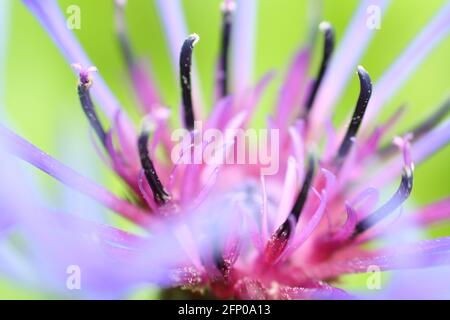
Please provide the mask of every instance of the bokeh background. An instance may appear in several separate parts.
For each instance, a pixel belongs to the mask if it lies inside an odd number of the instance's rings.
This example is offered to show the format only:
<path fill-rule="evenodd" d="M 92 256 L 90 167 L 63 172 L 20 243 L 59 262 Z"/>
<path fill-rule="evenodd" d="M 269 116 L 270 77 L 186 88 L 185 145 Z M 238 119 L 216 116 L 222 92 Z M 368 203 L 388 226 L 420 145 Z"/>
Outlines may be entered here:
<path fill-rule="evenodd" d="M 8 119 L 8 125 L 39 147 L 89 177 L 120 193 L 121 186 L 111 173 L 105 169 L 90 143 L 87 122 L 80 108 L 76 91 L 76 79 L 70 67 L 37 21 L 19 0 L 11 0 L 7 6 L 0 0 L 0 9 L 8 18 L 2 22 L 8 26 L 3 31 L 7 36 L 1 73 L 4 86 L 0 99 L 4 104 Z M 259 0 L 255 62 L 255 80 L 270 70 L 277 70 L 280 76 L 270 87 L 264 98 L 256 125 L 260 125 L 273 105 L 280 79 L 294 53 L 307 41 L 308 0 Z M 81 29 L 74 32 L 110 87 L 138 123 L 137 103 L 130 89 L 125 64 L 122 58 L 114 29 L 113 12 L 113 0 L 59 0 L 62 11 L 74 3 L 81 8 Z M 447 0 L 393 0 L 382 21 L 381 29 L 377 31 L 361 63 L 370 73 L 375 82 Z M 446 38 L 427 58 L 402 89 L 390 100 L 381 117 L 385 120 L 401 104 L 408 103 L 408 110 L 397 131 L 401 132 L 428 116 L 450 93 L 450 38 Z M 150 62 L 166 105 L 176 109 L 180 101 L 177 75 L 173 73 L 164 32 L 153 0 L 129 0 L 126 11 L 133 48 L 139 57 Z M 219 47 L 221 17 L 219 7 L 221 0 L 183 0 L 183 5 L 189 33 L 197 32 L 202 39 L 194 52 L 206 101 L 212 101 L 214 70 Z M 449 195 L 450 151 L 449 146 L 417 168 L 411 203 L 419 205 Z M 100 220 L 106 210 L 87 199 L 71 191 L 36 171 L 47 199 L 56 208 L 62 208 Z M 336 29 L 338 44 L 359 1 L 355 0 L 323 0 L 322 19 L 330 21 Z M 47 296 L 0 277 L 0 298 L 38 298 Z M 340 99 L 334 122 L 339 123 L 353 108 L 358 92 L 358 81 L 356 75 Z M 321 41 L 316 46 L 314 64 L 311 73 L 316 72 L 321 54 Z M 431 235 L 450 234 L 449 226 L 440 226 L 431 231 Z M 348 279 L 348 285 L 357 285 L 358 278 Z M 140 296 L 149 297 L 151 291 L 145 290 Z"/>

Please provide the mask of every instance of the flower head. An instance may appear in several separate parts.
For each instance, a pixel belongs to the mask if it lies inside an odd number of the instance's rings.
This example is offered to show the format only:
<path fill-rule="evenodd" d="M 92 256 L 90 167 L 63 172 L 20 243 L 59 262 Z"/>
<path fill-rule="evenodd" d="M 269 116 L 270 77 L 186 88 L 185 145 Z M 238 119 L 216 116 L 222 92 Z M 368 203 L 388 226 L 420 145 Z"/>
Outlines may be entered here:
<path fill-rule="evenodd" d="M 128 38 L 124 12 L 126 1 L 116 1 L 116 30 L 134 91 L 142 108 L 143 125 L 138 130 L 122 109 L 118 101 L 92 65 L 76 39 L 64 26 L 64 21 L 55 1 L 23 0 L 29 9 L 36 15 L 78 74 L 77 94 L 83 111 L 97 138 L 94 142 L 100 155 L 129 191 L 128 199 L 122 199 L 63 165 L 4 127 L 0 127 L 0 142 L 5 149 L 73 188 L 90 196 L 143 229 L 143 235 L 131 234 L 114 227 L 99 225 L 39 209 L 38 213 L 52 234 L 43 234 L 42 223 L 27 221 L 31 204 L 18 205 L 8 201 L 11 219 L 36 241 L 36 251 L 52 249 L 41 269 L 58 270 L 71 261 L 87 270 L 89 295 L 121 294 L 138 285 L 153 284 L 163 288 L 180 287 L 190 292 L 202 291 L 220 298 L 268 299 L 347 298 L 352 296 L 337 287 L 342 275 L 368 271 L 369 266 L 377 266 L 381 271 L 403 268 L 430 267 L 449 263 L 450 237 L 414 242 L 393 247 L 389 245 L 373 248 L 366 246 L 394 235 L 398 237 L 407 230 L 419 230 L 449 217 L 450 209 L 448 198 L 395 220 L 413 188 L 415 163 L 419 164 L 449 141 L 449 120 L 438 126 L 448 112 L 448 102 L 422 124 L 393 140 L 396 147 L 382 146 L 380 142 L 398 122 L 398 114 L 386 123 L 376 126 L 376 114 L 432 48 L 421 45 L 425 38 L 435 44 L 449 33 L 450 5 L 446 5 L 386 75 L 374 85 L 367 70 L 357 64 L 371 36 L 371 30 L 361 30 L 363 4 L 340 46 L 336 48 L 335 31 L 328 21 L 318 25 L 323 39 L 323 52 L 320 66 L 313 79 L 308 76 L 312 47 L 309 43 L 296 54 L 281 85 L 273 114 L 269 117 L 267 130 L 276 132 L 276 141 L 266 141 L 265 149 L 279 163 L 277 172 L 266 176 L 262 170 L 266 164 L 261 161 L 240 163 L 240 134 L 247 129 L 263 93 L 274 75 L 270 73 L 253 86 L 245 83 L 249 27 L 236 32 L 253 1 L 237 2 L 225 0 L 222 5 L 222 34 L 217 69 L 215 97 L 210 115 L 204 117 L 193 56 L 199 35 L 187 35 L 181 21 L 177 18 L 167 32 L 171 46 L 178 49 L 174 66 L 178 73 L 181 108 L 166 108 L 155 83 L 137 59 Z M 355 71 L 361 85 L 348 122 L 336 130 L 331 123 L 331 112 L 340 92 Z M 180 14 L 176 1 L 157 1 L 161 14 L 167 25 Z M 175 142 L 168 118 L 177 113 L 181 114 L 184 134 Z M 400 180 L 397 190 L 380 200 L 379 191 L 396 178 Z M 231 75 L 231 49 L 242 50 L 242 59 L 233 65 L 234 77 L 243 77 L 234 84 Z M 109 121 L 108 125 L 103 124 L 98 113 L 103 112 Z M 204 161 L 209 150 L 212 154 L 215 161 Z M 435 33 L 437 26 L 444 26 L 445 32 Z M 250 157 L 259 151 L 244 149 Z M 385 9 L 387 1 L 374 1 Z M 110 283 L 103 281 L 106 277 L 115 279 Z"/>

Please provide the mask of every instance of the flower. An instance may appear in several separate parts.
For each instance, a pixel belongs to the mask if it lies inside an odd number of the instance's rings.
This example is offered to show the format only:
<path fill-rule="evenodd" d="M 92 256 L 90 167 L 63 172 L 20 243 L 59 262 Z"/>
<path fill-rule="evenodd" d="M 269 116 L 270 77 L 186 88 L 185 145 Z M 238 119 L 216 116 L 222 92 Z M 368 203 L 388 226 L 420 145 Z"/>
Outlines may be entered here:
<path fill-rule="evenodd" d="M 375 127 L 376 117 L 382 107 L 438 42 L 446 37 L 450 29 L 450 4 L 445 5 L 387 73 L 373 86 L 368 72 L 357 64 L 373 32 L 362 27 L 368 1 L 363 2 L 340 46 L 335 50 L 335 31 L 329 22 L 322 22 L 319 27 L 323 34 L 323 56 L 316 79 L 309 79 L 307 73 L 311 60 L 311 42 L 296 54 L 281 86 L 274 114 L 269 118 L 268 129 L 277 131 L 279 142 L 267 147 L 279 156 L 279 170 L 271 175 L 261 174 L 264 163 L 248 164 L 192 161 L 196 154 L 204 152 L 211 143 L 195 125 L 199 119 L 205 128 L 219 130 L 227 138 L 213 145 L 228 157 L 237 147 L 237 132 L 248 127 L 262 94 L 274 76 L 270 72 L 255 85 L 248 84 L 249 57 L 245 48 L 251 44 L 255 1 L 238 2 L 224 0 L 222 7 L 223 17 L 221 47 L 217 69 L 216 97 L 211 114 L 205 118 L 192 54 L 200 36 L 186 34 L 177 1 L 157 1 L 158 6 L 164 21 L 180 81 L 183 127 L 187 130 L 173 159 L 174 144 L 168 119 L 175 110 L 166 108 L 154 82 L 135 56 L 127 35 L 124 11 L 125 1 L 116 1 L 116 24 L 118 37 L 135 93 L 142 107 L 143 119 L 141 129 L 137 130 L 66 25 L 55 1 L 23 0 L 54 40 L 78 75 L 77 91 L 81 106 L 96 136 L 95 144 L 99 154 L 129 189 L 129 200 L 120 198 L 57 161 L 5 127 L 0 127 L 0 141 L 4 150 L 28 162 L 69 186 L 92 197 L 143 229 L 143 235 L 132 234 L 116 227 L 103 225 L 56 213 L 37 204 L 27 196 L 27 184 L 3 166 L 1 174 L 12 182 L 10 187 L 1 186 L 2 203 L 8 213 L 2 219 L 3 230 L 20 229 L 27 241 L 32 265 L 42 273 L 48 287 L 59 292 L 66 289 L 66 267 L 75 265 L 83 272 L 82 294 L 92 297 L 116 297 L 141 284 L 153 284 L 163 288 L 182 287 L 188 292 L 205 292 L 219 298 L 270 299 L 349 298 L 353 296 L 337 287 L 341 275 L 364 272 L 375 266 L 379 271 L 446 265 L 450 262 L 450 237 L 402 243 L 399 238 L 450 218 L 449 200 L 445 199 L 394 220 L 412 191 L 415 166 L 448 143 L 450 130 L 448 119 L 439 125 L 448 112 L 448 100 L 428 119 L 403 135 L 393 138 L 396 149 L 379 145 L 402 115 L 398 112 L 388 122 Z M 359 97 L 348 125 L 336 131 L 331 122 L 332 108 L 350 76 L 355 69 L 360 81 Z M 235 84 L 230 78 L 230 48 L 234 42 L 243 51 L 235 68 Z M 398 177 L 400 181 L 398 188 L 387 200 L 379 201 L 379 190 Z M 108 130 L 98 114 L 97 104 L 110 121 L 111 126 Z M 2 150 L 7 168 L 17 168 L 10 156 Z M 389 1 L 370 1 L 384 10 Z M 373 247 L 378 239 L 388 243 Z M 17 202 L 18 197 L 28 201 Z M 8 273 L 16 274 L 13 267 Z"/>

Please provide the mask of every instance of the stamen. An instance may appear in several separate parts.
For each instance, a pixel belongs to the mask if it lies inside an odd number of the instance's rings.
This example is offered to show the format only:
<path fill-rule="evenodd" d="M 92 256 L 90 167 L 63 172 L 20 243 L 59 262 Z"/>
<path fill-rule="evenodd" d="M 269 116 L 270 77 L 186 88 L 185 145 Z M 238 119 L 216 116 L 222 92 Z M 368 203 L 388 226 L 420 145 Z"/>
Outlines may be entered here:
<path fill-rule="evenodd" d="M 222 3 L 222 7 L 221 7 L 223 15 L 222 20 L 222 30 L 221 49 L 219 65 L 220 89 L 220 93 L 222 97 L 228 96 L 228 80 L 230 41 L 232 30 L 232 21 L 233 13 L 235 9 L 235 5 L 234 1 L 226 0 Z"/>
<path fill-rule="evenodd" d="M 194 122 L 195 120 L 193 108 L 191 86 L 191 77 L 192 57 L 193 49 L 195 45 L 199 40 L 199 36 L 196 34 L 191 34 L 184 42 L 181 51 L 179 64 L 180 68 L 180 77 L 182 92 L 182 98 L 184 110 L 184 124 L 187 130 L 192 130 L 194 127 Z"/>
<path fill-rule="evenodd" d="M 412 165 L 408 166 L 405 166 L 403 172 L 401 182 L 399 188 L 389 201 L 381 207 L 361 221 L 356 225 L 354 234 L 353 235 L 353 239 L 357 236 L 370 228 L 385 218 L 399 207 L 409 196 L 412 190 L 413 184 L 413 169 Z"/>
<path fill-rule="evenodd" d="M 90 124 L 96 133 L 102 144 L 106 149 L 106 138 L 107 134 L 102 125 L 95 110 L 94 105 L 91 98 L 89 90 L 92 84 L 92 80 L 89 76 L 89 73 L 97 71 L 96 67 L 91 67 L 85 70 L 80 64 L 73 64 L 72 66 L 79 71 L 79 81 L 77 86 L 79 99 L 84 112 L 87 117 Z"/>
<path fill-rule="evenodd" d="M 275 232 L 272 236 L 267 245 L 265 252 L 265 257 L 267 262 L 274 262 L 279 257 L 286 247 L 292 231 L 293 227 L 298 220 L 302 212 L 307 199 L 308 194 L 313 180 L 315 168 L 314 157 L 309 158 L 308 170 L 305 177 L 302 187 L 294 205 L 289 216 L 286 220 Z"/>
<path fill-rule="evenodd" d="M 277 260 L 281 255 L 284 251 L 288 243 L 292 230 L 292 223 L 288 218 L 275 232 L 269 240 L 265 249 L 264 254 L 264 258 L 267 263 L 271 264 L 277 261 Z"/>
<path fill-rule="evenodd" d="M 127 0 L 115 0 L 115 22 L 116 30 L 120 45 L 122 53 L 129 69 L 134 65 L 134 56 L 130 42 L 127 33 L 125 18 L 125 13 L 124 8 L 126 4 Z"/>
<path fill-rule="evenodd" d="M 218 249 L 216 249 L 213 253 L 213 261 L 216 267 L 225 280 L 227 280 L 229 275 L 230 269 L 230 265 L 226 260 L 223 255 L 222 251 Z"/>
<path fill-rule="evenodd" d="M 358 74 L 360 81 L 360 93 L 358 101 L 355 109 L 348 129 L 339 149 L 337 154 L 336 161 L 337 165 L 341 165 L 344 159 L 345 159 L 349 152 L 353 143 L 362 121 L 368 104 L 372 93 L 372 85 L 370 77 L 366 70 L 362 66 L 358 66 Z"/>
<path fill-rule="evenodd" d="M 335 40 L 335 36 L 333 28 L 330 23 L 325 21 L 319 25 L 319 29 L 324 32 L 324 47 L 322 60 L 321 64 L 317 78 L 314 83 L 313 87 L 309 96 L 306 103 L 306 115 L 310 112 L 316 97 L 317 93 L 322 81 L 325 74 L 332 54 L 334 49 Z"/>
<path fill-rule="evenodd" d="M 158 205 L 162 205 L 167 203 L 170 199 L 170 195 L 166 192 L 157 174 L 152 161 L 149 156 L 148 149 L 149 132 L 144 128 L 138 139 L 138 146 L 141 163 L 146 178 L 148 182 L 153 193 L 154 200 Z"/>
<path fill-rule="evenodd" d="M 407 132 L 412 134 L 412 138 L 411 143 L 419 139 L 434 128 L 448 113 L 450 109 L 450 99 L 447 99 L 441 106 L 424 121 L 413 128 L 407 131 Z M 380 150 L 379 149 L 379 154 L 384 157 L 388 157 L 392 155 L 397 149 L 395 145 L 390 144 Z M 403 136 L 407 133 L 405 133 L 400 136 Z"/>
<path fill-rule="evenodd" d="M 307 199 L 308 194 L 313 180 L 315 168 L 315 164 L 313 156 L 309 158 L 308 170 L 305 177 L 302 188 L 300 192 L 292 209 L 291 214 L 295 219 L 297 222 L 299 218 Z"/>

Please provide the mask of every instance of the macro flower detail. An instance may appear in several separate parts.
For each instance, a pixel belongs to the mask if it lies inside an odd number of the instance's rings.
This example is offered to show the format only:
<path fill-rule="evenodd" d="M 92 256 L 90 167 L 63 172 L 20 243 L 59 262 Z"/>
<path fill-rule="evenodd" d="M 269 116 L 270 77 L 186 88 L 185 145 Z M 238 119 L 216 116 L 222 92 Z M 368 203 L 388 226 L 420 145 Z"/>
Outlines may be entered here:
<path fill-rule="evenodd" d="M 341 278 L 346 275 L 367 272 L 372 265 L 383 271 L 446 266 L 450 263 L 450 237 L 422 240 L 415 236 L 405 242 L 399 240 L 409 229 L 415 233 L 450 218 L 449 198 L 418 209 L 403 208 L 413 190 L 414 175 L 426 159 L 447 145 L 450 138 L 450 121 L 446 118 L 450 104 L 448 100 L 429 117 L 406 132 L 395 131 L 402 115 L 401 109 L 385 122 L 376 121 L 378 113 L 424 59 L 433 47 L 448 36 L 450 29 L 450 4 L 445 4 L 392 67 L 373 84 L 369 70 L 358 64 L 373 32 L 365 27 L 363 12 L 370 1 L 387 10 L 388 0 L 363 1 L 341 43 L 336 42 L 338 32 L 328 21 L 310 27 L 313 40 L 298 50 L 281 81 L 265 130 L 279 132 L 278 148 L 266 146 L 269 153 L 279 156 L 279 170 L 271 175 L 262 174 L 263 162 L 254 165 L 231 162 L 205 163 L 195 157 L 210 148 L 228 159 L 237 160 L 238 133 L 250 128 L 263 95 L 276 75 L 269 72 L 253 85 L 232 82 L 237 77 L 245 78 L 246 52 L 238 64 L 232 63 L 232 49 L 242 43 L 253 27 L 237 32 L 251 5 L 242 1 L 224 0 L 221 9 L 220 39 L 212 103 L 202 102 L 195 64 L 195 47 L 212 45 L 195 34 L 188 35 L 179 19 L 179 1 L 156 1 L 164 25 L 170 26 L 166 31 L 171 50 L 177 45 L 178 54 L 172 62 L 178 78 L 179 107 L 166 105 L 153 75 L 140 64 L 129 37 L 125 15 L 126 1 L 116 0 L 114 20 L 118 43 L 128 72 L 130 87 L 140 106 L 140 128 L 135 124 L 112 92 L 71 31 L 65 27 L 64 18 L 55 0 L 22 0 L 25 5 L 41 23 L 77 75 L 78 81 L 74 93 L 92 131 L 94 148 L 105 164 L 120 180 L 125 192 L 119 196 L 59 162 L 4 126 L 0 125 L 0 153 L 13 167 L 18 157 L 72 188 L 87 195 L 131 222 L 140 232 L 125 231 L 118 225 L 101 224 L 69 215 L 61 215 L 34 203 L 15 203 L 10 196 L 14 191 L 2 186 L 0 196 L 8 213 L 1 222 L 21 229 L 42 272 L 51 280 L 51 291 L 65 291 L 64 273 L 67 265 L 78 264 L 85 275 L 81 297 L 121 297 L 139 285 L 154 285 L 169 294 L 174 290 L 190 297 L 201 295 L 218 298 L 257 299 L 351 299 L 359 296 L 340 287 Z M 352 76 L 359 80 L 359 88 L 344 125 L 335 128 L 332 112 L 340 93 Z M 187 133 L 181 139 L 179 152 L 173 153 L 176 143 L 173 138 L 177 116 Z M 217 130 L 226 137 L 225 141 L 216 141 L 196 130 L 198 121 L 207 129 Z M 319 68 L 309 77 L 314 49 L 314 41 L 323 47 Z M 26 195 L 25 182 L 14 178 L 14 185 Z M 3 168 L 0 173 L 10 178 L 12 173 Z M 399 184 L 393 192 L 389 185 L 397 180 Z M 386 139 L 394 142 L 385 146 Z"/>

